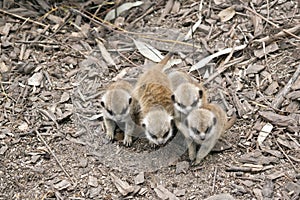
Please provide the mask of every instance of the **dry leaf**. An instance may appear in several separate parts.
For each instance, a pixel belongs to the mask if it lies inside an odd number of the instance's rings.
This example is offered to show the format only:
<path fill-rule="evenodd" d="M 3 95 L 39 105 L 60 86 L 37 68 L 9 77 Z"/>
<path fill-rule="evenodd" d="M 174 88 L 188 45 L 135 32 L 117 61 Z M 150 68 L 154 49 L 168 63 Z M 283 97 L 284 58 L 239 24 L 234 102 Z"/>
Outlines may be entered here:
<path fill-rule="evenodd" d="M 184 38 L 184 41 L 191 39 L 192 33 L 195 32 L 195 31 L 200 25 L 202 21 L 202 18 L 199 18 L 197 22 L 193 25 L 192 29 L 189 29 L 189 31 Z"/>
<path fill-rule="evenodd" d="M 221 22 L 225 22 L 230 20 L 235 15 L 235 11 L 233 7 L 229 7 L 221 11 L 218 15 L 220 19 Z"/>
<path fill-rule="evenodd" d="M 136 7 L 141 5 L 145 2 L 139 1 L 131 3 L 125 3 L 118 7 L 119 8 L 114 9 L 107 13 L 107 14 L 104 19 L 104 20 L 109 21 L 114 19 L 120 15 L 121 13 L 134 7 Z"/>
<path fill-rule="evenodd" d="M 257 140 L 259 145 L 261 146 L 263 142 L 270 133 L 272 131 L 273 127 L 273 125 L 269 123 L 265 124 L 259 133 Z"/>
<path fill-rule="evenodd" d="M 213 59 L 222 55 L 230 53 L 232 50 L 232 48 L 227 48 L 225 49 L 224 49 L 205 58 L 201 60 L 190 68 L 189 72 L 196 70 L 197 70 L 203 67 L 207 64 Z M 235 50 L 236 51 L 244 49 L 247 45 L 242 45 L 235 47 L 234 51 Z"/>
<path fill-rule="evenodd" d="M 43 80 L 43 74 L 42 72 L 38 72 L 34 74 L 28 79 L 28 85 L 33 86 L 38 86 L 40 85 L 42 80 Z"/>
<path fill-rule="evenodd" d="M 100 40 L 96 39 L 97 45 L 100 50 L 102 56 L 105 61 L 108 65 L 109 66 L 115 66 L 116 68 L 116 65 L 114 61 L 107 50 L 104 45 Z"/>
<path fill-rule="evenodd" d="M 147 58 L 153 61 L 154 62 L 160 62 L 163 57 L 160 51 L 159 51 L 150 45 L 146 43 L 140 41 L 134 40 L 134 42 L 137 48 L 142 55 Z"/>

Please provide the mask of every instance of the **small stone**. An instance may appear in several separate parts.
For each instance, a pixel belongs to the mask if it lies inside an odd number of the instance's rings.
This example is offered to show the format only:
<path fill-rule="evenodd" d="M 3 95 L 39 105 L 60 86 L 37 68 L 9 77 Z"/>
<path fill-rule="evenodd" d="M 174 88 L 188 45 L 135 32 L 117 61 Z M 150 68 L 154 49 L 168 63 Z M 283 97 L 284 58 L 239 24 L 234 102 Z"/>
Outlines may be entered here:
<path fill-rule="evenodd" d="M 206 200 L 235 200 L 234 197 L 229 194 L 225 193 L 224 194 L 220 194 L 214 195 L 205 199 Z"/>
<path fill-rule="evenodd" d="M 144 178 L 144 172 L 140 172 L 134 179 L 135 184 L 138 185 L 144 183 L 145 179 Z"/>
<path fill-rule="evenodd" d="M 92 186 L 93 187 L 98 187 L 98 182 L 97 178 L 93 176 L 89 176 L 88 179 L 88 185 Z"/>
<path fill-rule="evenodd" d="M 184 189 L 176 189 L 175 188 L 174 193 L 177 197 L 184 196 L 186 192 L 186 190 Z"/>
<path fill-rule="evenodd" d="M 89 191 L 89 196 L 90 198 L 94 198 L 94 197 L 98 196 L 101 190 L 101 186 L 97 186 L 99 187 L 91 188 Z"/>
<path fill-rule="evenodd" d="M 63 180 L 61 181 L 56 184 L 54 184 L 54 188 L 58 190 L 62 190 L 67 188 L 71 186 L 71 183 L 70 182 L 66 180 Z"/>
<path fill-rule="evenodd" d="M 34 74 L 28 79 L 28 85 L 33 86 L 40 86 L 41 82 L 43 79 L 43 74 L 42 72 L 38 72 Z"/>
<path fill-rule="evenodd" d="M 5 145 L 1 147 L 0 150 L 0 155 L 4 155 L 4 153 L 8 150 L 8 146 L 6 145 Z"/>
<path fill-rule="evenodd" d="M 250 74 L 254 74 L 258 73 L 264 69 L 266 67 L 263 65 L 259 65 L 255 64 L 253 65 L 249 65 L 247 69 L 246 70 L 246 75 Z"/>

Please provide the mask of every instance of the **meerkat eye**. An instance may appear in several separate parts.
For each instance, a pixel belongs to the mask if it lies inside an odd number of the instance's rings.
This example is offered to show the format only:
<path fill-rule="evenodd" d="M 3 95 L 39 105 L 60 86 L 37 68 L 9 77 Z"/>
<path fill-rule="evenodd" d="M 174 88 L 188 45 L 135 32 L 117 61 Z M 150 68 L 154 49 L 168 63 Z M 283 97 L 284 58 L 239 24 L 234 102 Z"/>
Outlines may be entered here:
<path fill-rule="evenodd" d="M 202 98 L 203 94 L 203 91 L 201 90 L 198 91 L 199 95 L 199 98 Z"/>
<path fill-rule="evenodd" d="M 153 139 L 157 139 L 157 136 L 149 132 L 149 134 Z"/>
<path fill-rule="evenodd" d="M 171 96 L 171 99 L 174 103 L 175 101 L 175 95 L 173 93 Z"/>
<path fill-rule="evenodd" d="M 169 133 L 169 131 L 168 131 L 164 133 L 163 136 L 164 139 L 167 138 L 167 137 Z"/>
<path fill-rule="evenodd" d="M 193 127 L 191 128 L 193 132 L 197 135 L 201 134 L 200 133 L 198 129 Z"/>
<path fill-rule="evenodd" d="M 196 107 L 199 101 L 199 99 L 196 99 L 191 105 L 192 107 Z"/>
<path fill-rule="evenodd" d="M 100 102 L 101 106 L 105 108 L 105 104 L 104 101 L 102 101 Z"/>
<path fill-rule="evenodd" d="M 130 96 L 129 100 L 128 104 L 129 102 L 129 106 L 132 102 L 132 98 Z"/>
<path fill-rule="evenodd" d="M 113 115 L 113 111 L 109 109 L 106 109 L 109 114 L 112 115 Z"/>
<path fill-rule="evenodd" d="M 205 131 L 206 135 L 207 134 L 211 131 L 212 127 L 213 126 L 209 126 Z"/>
<path fill-rule="evenodd" d="M 146 124 L 144 123 L 143 123 L 140 125 L 144 128 L 146 128 Z"/>
<path fill-rule="evenodd" d="M 181 103 L 177 102 L 178 106 L 183 107 L 181 108 L 186 108 L 184 107 L 186 106 Z"/>

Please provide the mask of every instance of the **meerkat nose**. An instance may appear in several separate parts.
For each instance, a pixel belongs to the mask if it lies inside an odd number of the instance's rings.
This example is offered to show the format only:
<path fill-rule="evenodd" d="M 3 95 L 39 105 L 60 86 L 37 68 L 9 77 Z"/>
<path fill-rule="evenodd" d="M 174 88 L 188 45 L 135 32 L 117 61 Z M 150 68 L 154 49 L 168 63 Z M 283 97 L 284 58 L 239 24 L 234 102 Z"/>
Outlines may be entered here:
<path fill-rule="evenodd" d="M 205 139 L 205 133 L 200 133 L 200 137 L 202 141 L 203 140 Z"/>

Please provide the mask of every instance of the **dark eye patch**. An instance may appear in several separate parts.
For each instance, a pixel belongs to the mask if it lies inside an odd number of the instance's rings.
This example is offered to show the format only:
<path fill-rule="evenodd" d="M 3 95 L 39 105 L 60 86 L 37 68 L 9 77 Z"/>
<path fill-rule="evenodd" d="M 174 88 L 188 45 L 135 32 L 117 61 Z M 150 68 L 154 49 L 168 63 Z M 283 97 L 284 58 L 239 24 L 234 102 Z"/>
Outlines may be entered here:
<path fill-rule="evenodd" d="M 106 109 L 109 114 L 112 115 L 114 114 L 112 110 L 108 109 Z"/>
<path fill-rule="evenodd" d="M 192 131 L 197 135 L 201 134 L 199 133 L 201 132 L 197 129 L 193 127 L 191 127 Z"/>
<path fill-rule="evenodd" d="M 199 101 L 199 99 L 196 99 L 191 105 L 192 107 L 196 107 Z"/>
<path fill-rule="evenodd" d="M 167 138 L 167 137 L 169 133 L 169 131 L 168 131 L 164 133 L 163 136 L 164 139 Z"/>
<path fill-rule="evenodd" d="M 153 139 L 157 139 L 157 136 L 149 132 L 149 134 Z"/>
<path fill-rule="evenodd" d="M 187 107 L 181 103 L 177 102 L 178 106 L 179 106 L 183 108 Z"/>
<path fill-rule="evenodd" d="M 209 126 L 206 130 L 205 132 L 206 134 L 210 132 L 212 128 L 212 126 Z"/>

